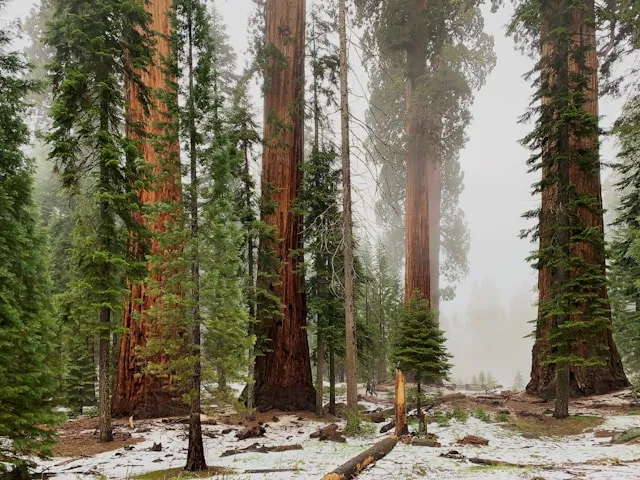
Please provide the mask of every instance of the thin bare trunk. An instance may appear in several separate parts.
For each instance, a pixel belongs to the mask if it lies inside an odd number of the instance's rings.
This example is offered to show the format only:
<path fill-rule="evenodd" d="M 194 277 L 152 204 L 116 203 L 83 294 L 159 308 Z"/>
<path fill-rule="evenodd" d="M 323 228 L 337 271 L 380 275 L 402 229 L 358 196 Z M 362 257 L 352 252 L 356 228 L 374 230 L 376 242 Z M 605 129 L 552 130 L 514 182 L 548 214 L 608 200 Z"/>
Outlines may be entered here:
<path fill-rule="evenodd" d="M 346 349 L 346 372 L 347 394 L 347 408 L 355 412 L 357 411 L 357 376 L 356 367 L 357 357 L 355 311 L 354 264 L 351 191 L 350 158 L 349 119 L 348 86 L 348 68 L 346 26 L 346 9 L 345 0 L 340 0 L 339 11 L 340 65 L 341 107 L 342 166 L 343 192 L 344 258 L 345 307 Z"/>
<path fill-rule="evenodd" d="M 200 290 L 199 237 L 199 214 L 198 209 L 199 193 L 198 164 L 196 114 L 195 105 L 193 39 L 194 29 L 192 13 L 190 9 L 187 16 L 188 36 L 188 56 L 189 94 L 188 98 L 189 118 L 190 166 L 190 211 L 192 248 L 191 265 L 192 295 L 192 353 L 196 358 L 194 363 L 191 390 L 191 406 L 189 424 L 189 435 L 187 460 L 185 471 L 201 471 L 207 469 L 203 444 L 201 420 L 201 326 L 200 303 Z"/>
<path fill-rule="evenodd" d="M 335 352 L 333 340 L 329 344 L 329 380 L 330 384 L 329 401 L 329 413 L 332 415 L 336 415 L 336 382 L 335 359 Z"/>
<path fill-rule="evenodd" d="M 101 308 L 99 313 L 101 328 L 104 329 L 100 332 L 99 347 L 99 432 L 100 442 L 108 442 L 113 441 L 113 437 L 111 425 L 111 413 L 110 374 L 111 357 L 110 348 L 110 320 L 111 312 L 110 308 L 105 306 Z"/>

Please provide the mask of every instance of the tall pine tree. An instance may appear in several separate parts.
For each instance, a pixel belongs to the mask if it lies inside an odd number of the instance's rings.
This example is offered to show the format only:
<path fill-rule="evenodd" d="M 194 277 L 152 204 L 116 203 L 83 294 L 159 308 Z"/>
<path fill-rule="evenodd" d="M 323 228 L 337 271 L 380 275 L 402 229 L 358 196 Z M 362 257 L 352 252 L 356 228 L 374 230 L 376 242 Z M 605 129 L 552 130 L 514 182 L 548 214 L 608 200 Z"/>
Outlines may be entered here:
<path fill-rule="evenodd" d="M 0 31 L 0 280 L 3 289 L 0 298 L 0 422 L 0 477 L 12 463 L 28 478 L 23 458 L 32 453 L 46 454 L 54 436 L 50 427 L 61 418 L 53 412 L 57 383 L 53 366 L 55 326 L 51 301 L 51 283 L 45 239 L 39 225 L 39 216 L 33 200 L 33 163 L 24 155 L 23 148 L 29 139 L 29 132 L 24 120 L 27 115 L 26 99 L 35 84 L 24 80 L 27 70 L 26 62 L 20 55 L 9 50 L 16 30 L 3 27 Z M 0 0 L 0 13 L 5 9 L 6 1 Z"/>

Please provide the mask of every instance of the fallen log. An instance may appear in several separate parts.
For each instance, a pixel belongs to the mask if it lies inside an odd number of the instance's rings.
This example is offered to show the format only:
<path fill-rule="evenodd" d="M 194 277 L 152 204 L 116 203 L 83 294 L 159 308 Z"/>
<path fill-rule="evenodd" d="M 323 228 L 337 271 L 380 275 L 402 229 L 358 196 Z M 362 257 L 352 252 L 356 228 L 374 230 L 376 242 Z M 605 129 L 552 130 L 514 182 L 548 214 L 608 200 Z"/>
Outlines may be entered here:
<path fill-rule="evenodd" d="M 302 450 L 303 448 L 300 444 L 291 445 L 275 446 L 271 447 L 263 446 L 257 443 L 255 443 L 247 447 L 228 450 L 224 451 L 221 455 L 221 457 L 229 456 L 234 455 L 245 453 L 258 453 L 281 452 L 295 450 Z"/>
<path fill-rule="evenodd" d="M 242 473 L 247 474 L 252 474 L 271 473 L 292 472 L 298 472 L 301 470 L 294 468 L 283 468 L 281 469 L 260 469 L 246 470 Z"/>
<path fill-rule="evenodd" d="M 527 468 L 533 465 L 522 464 L 518 464 L 502 461 L 489 459 L 477 458 L 468 458 L 468 461 L 472 463 L 481 465 L 490 466 L 512 467 L 515 468 Z"/>
<path fill-rule="evenodd" d="M 394 448 L 398 441 L 398 437 L 390 436 L 377 443 L 359 455 L 355 457 L 322 478 L 322 480 L 346 480 L 353 479 L 369 466 L 385 456 Z"/>

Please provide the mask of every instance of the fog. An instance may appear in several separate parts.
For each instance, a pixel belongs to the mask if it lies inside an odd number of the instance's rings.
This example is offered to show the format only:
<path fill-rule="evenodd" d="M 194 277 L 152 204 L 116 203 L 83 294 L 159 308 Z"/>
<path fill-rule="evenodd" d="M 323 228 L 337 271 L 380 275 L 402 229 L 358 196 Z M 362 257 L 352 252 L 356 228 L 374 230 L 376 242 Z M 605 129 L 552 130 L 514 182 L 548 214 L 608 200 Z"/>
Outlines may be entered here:
<path fill-rule="evenodd" d="M 491 371 L 504 386 L 510 386 L 518 369 L 527 377 L 530 364 L 531 340 L 522 338 L 533 329 L 528 322 L 535 318 L 534 296 L 535 272 L 525 260 L 533 246 L 528 242 L 519 238 L 519 232 L 528 225 L 521 217 L 522 213 L 536 206 L 537 200 L 530 195 L 531 185 L 536 179 L 526 172 L 527 151 L 518 142 L 532 126 L 519 124 L 517 119 L 526 111 L 532 91 L 523 74 L 532 68 L 532 61 L 515 50 L 513 39 L 505 37 L 505 26 L 511 13 L 509 5 L 494 15 L 485 10 L 486 31 L 494 36 L 497 64 L 484 87 L 477 94 L 472 110 L 473 120 L 467 132 L 469 140 L 461 156 L 465 187 L 460 203 L 466 215 L 471 235 L 471 246 L 469 254 L 470 274 L 458 287 L 456 298 L 441 305 L 443 327 L 446 331 L 454 358 L 453 377 L 466 380 L 481 370 Z M 353 160 L 354 196 L 358 235 L 372 242 L 380 230 L 373 209 L 377 194 L 375 171 L 356 153 Z M 247 62 L 247 19 L 253 8 L 252 0 L 217 0 L 216 4 L 225 21 L 241 67 Z M 363 120 L 367 105 L 367 77 L 355 50 L 351 48 L 351 107 L 353 116 Z M 621 101 L 602 99 L 601 113 L 605 127 L 615 120 L 621 108 Z M 29 0 L 9 2 L 7 20 L 24 17 L 36 2 Z M 604 162 L 613 160 L 616 145 L 605 140 L 601 153 Z M 361 127 L 353 125 L 354 152 L 358 152 L 358 143 L 366 137 Z M 350 41 L 358 42 L 358 32 L 350 30 Z M 255 85 L 254 97 L 259 108 L 259 87 Z"/>

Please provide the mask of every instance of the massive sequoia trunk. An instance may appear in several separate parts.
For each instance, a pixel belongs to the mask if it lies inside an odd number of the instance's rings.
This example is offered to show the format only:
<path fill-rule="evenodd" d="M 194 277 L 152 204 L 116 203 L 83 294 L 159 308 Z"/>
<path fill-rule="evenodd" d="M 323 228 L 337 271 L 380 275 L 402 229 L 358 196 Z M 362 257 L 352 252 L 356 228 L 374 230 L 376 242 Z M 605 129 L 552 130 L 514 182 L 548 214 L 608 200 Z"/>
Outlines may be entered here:
<path fill-rule="evenodd" d="M 258 311 L 261 334 L 267 338 L 266 349 L 255 360 L 255 406 L 262 411 L 273 409 L 315 411 L 315 392 L 313 387 L 306 329 L 306 314 L 300 253 L 302 245 L 302 217 L 292 210 L 301 185 L 301 166 L 303 159 L 305 10 L 305 0 L 266 0 L 266 43 L 270 52 L 265 73 L 264 145 L 262 175 L 262 195 L 263 209 L 272 204 L 274 211 L 263 212 L 262 219 L 266 224 L 276 228 L 276 240 L 261 239 L 260 252 L 261 283 L 281 301 L 281 316 L 269 315 L 259 304 Z M 271 272 L 265 272 L 267 255 L 273 255 L 280 264 L 276 278 L 268 278 Z"/>
<path fill-rule="evenodd" d="M 624 373 L 620 357 L 612 337 L 611 328 L 601 330 L 599 337 L 600 347 L 606 347 L 604 365 L 587 367 L 583 366 L 570 368 L 570 395 L 574 396 L 605 393 L 629 386 L 628 381 Z M 597 118 L 598 112 L 598 93 L 597 58 L 595 49 L 594 6 L 593 0 L 584 0 L 584 9 L 574 8 L 571 24 L 574 46 L 587 47 L 586 60 L 588 71 L 587 111 Z M 527 387 L 527 392 L 549 398 L 555 396 L 555 369 L 553 365 L 543 365 L 544 353 L 549 347 L 549 338 L 553 325 L 553 317 L 545 322 L 539 322 L 536 333 L 537 342 L 533 346 L 531 379 Z M 598 200 L 598 206 L 602 208 L 600 174 L 588 175 L 574 163 L 570 166 L 569 181 L 575 187 L 576 195 L 587 195 Z M 542 203 L 540 219 L 540 239 L 542 249 L 551 242 L 549 229 L 545 224 L 545 219 L 553 219 L 554 213 L 558 206 L 559 199 L 557 187 L 550 185 L 542 191 Z M 580 243 L 573 247 L 572 256 L 580 256 L 588 265 L 597 265 L 603 274 L 605 273 L 605 257 L 604 248 L 599 248 L 592 244 Z M 579 221 L 585 226 L 594 227 L 601 233 L 604 246 L 603 216 L 601 210 L 582 208 L 578 213 Z M 551 270 L 545 267 L 539 270 L 538 284 L 540 304 L 552 298 L 553 279 Z M 583 344 L 580 351 L 576 353 L 582 357 L 587 357 L 599 346 Z M 598 149 L 598 139 L 594 138 L 587 142 L 581 138 L 582 148 Z M 542 56 L 550 55 L 556 47 L 547 42 L 542 47 Z M 570 74 L 578 71 L 578 64 L 567 54 Z M 543 2 L 547 9 L 546 15 L 553 14 L 554 5 L 550 2 Z M 603 287 L 598 293 L 600 298 L 607 299 L 607 289 Z M 569 321 L 580 321 L 580 317 L 573 314 Z M 611 314 L 608 308 L 609 326 L 611 326 Z M 549 175 L 549 171 L 543 170 L 543 176 Z"/>
<path fill-rule="evenodd" d="M 417 291 L 424 299 L 431 300 L 430 268 L 429 193 L 429 153 L 426 148 L 426 121 L 424 113 L 424 99 L 421 99 L 421 85 L 425 82 L 427 42 L 424 38 L 424 29 L 419 20 L 424 14 L 425 0 L 408 0 L 409 17 L 414 19 L 413 28 L 408 26 L 408 39 L 406 48 L 407 58 L 407 75 L 406 92 L 407 114 L 406 134 L 407 140 L 406 173 L 406 222 L 405 243 L 406 247 L 405 284 L 406 302 Z"/>
<path fill-rule="evenodd" d="M 159 358 L 141 358 L 139 348 L 145 347 L 149 338 L 170 334 L 163 331 L 159 323 L 150 319 L 150 309 L 161 304 L 162 298 L 151 290 L 166 282 L 165 276 L 150 264 L 152 283 L 158 283 L 154 286 L 137 283 L 129 283 L 129 294 L 124 306 L 123 321 L 124 332 L 120 341 L 113 406 L 113 414 L 117 416 L 133 415 L 139 418 L 151 418 L 187 412 L 187 407 L 179 399 L 181 393 L 172 391 L 171 378 L 162 378 L 144 373 L 145 362 L 151 361 L 161 363 L 167 360 L 162 354 Z M 140 200 L 143 205 L 152 205 L 159 202 L 179 202 L 181 198 L 179 162 L 179 145 L 176 139 L 168 138 L 173 120 L 167 118 L 167 106 L 157 98 L 147 111 L 139 97 L 139 93 L 132 82 L 127 82 L 127 126 L 129 138 L 139 138 L 141 129 L 147 138 L 140 141 L 141 154 L 147 164 L 153 169 L 154 179 L 151 188 L 140 191 Z M 139 73 L 143 82 L 152 90 L 152 96 L 160 91 L 171 91 L 164 61 L 170 54 L 169 36 L 171 32 L 170 19 L 171 0 L 151 0 L 145 4 L 151 16 L 150 29 L 156 33 L 154 65 Z M 156 215 L 150 227 L 153 232 L 163 232 L 173 216 L 170 212 Z M 150 254 L 164 258 L 172 250 L 160 245 L 155 237 L 150 244 Z M 133 245 L 134 254 L 144 255 L 141 245 Z M 138 221 L 143 222 L 142 214 L 137 214 Z"/>

